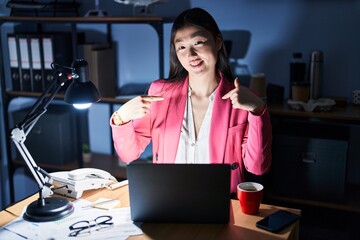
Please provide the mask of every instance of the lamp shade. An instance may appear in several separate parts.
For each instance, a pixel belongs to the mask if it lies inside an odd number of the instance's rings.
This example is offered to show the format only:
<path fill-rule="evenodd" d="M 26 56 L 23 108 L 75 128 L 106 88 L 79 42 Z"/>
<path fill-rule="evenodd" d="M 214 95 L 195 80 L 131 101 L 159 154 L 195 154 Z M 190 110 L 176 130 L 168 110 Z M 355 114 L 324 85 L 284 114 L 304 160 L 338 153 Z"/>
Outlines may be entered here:
<path fill-rule="evenodd" d="M 98 90 L 95 85 L 91 82 L 89 78 L 89 74 L 88 63 L 82 59 L 77 59 L 72 64 L 72 68 L 73 82 L 69 86 L 66 92 L 64 101 L 71 104 L 84 104 L 97 102 L 101 100 L 100 94 Z"/>
<path fill-rule="evenodd" d="M 65 94 L 65 98 L 64 101 L 71 104 L 81 104 L 92 103 L 100 101 L 100 96 L 99 92 L 93 83 L 89 81 L 90 82 L 85 82 L 85 83 L 74 80 L 70 85 L 67 90 Z"/>

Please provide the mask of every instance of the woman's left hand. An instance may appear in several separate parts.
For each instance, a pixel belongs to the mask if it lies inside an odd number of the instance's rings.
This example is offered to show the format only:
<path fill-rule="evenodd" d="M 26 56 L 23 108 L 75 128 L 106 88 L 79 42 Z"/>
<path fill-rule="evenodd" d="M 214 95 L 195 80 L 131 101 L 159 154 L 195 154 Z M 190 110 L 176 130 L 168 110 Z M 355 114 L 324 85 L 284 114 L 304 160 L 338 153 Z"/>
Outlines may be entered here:
<path fill-rule="evenodd" d="M 239 109 L 243 109 L 251 112 L 255 115 L 260 115 L 263 111 L 265 107 L 265 104 L 262 99 L 257 96 L 247 88 L 239 85 L 236 77 L 234 81 L 235 88 L 230 91 L 221 98 L 224 99 L 230 99 L 232 103 L 233 108 Z"/>

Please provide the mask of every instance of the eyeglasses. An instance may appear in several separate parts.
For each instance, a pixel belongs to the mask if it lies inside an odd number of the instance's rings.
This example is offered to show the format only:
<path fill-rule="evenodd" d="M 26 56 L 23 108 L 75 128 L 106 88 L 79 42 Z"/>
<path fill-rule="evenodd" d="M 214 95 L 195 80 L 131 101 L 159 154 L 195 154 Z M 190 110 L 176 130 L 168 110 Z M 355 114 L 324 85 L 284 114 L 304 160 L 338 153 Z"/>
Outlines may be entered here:
<path fill-rule="evenodd" d="M 86 221 L 88 220 L 79 221 L 68 227 L 72 231 L 69 235 L 69 237 L 80 237 L 87 236 L 91 234 L 91 230 L 99 231 L 103 231 L 107 230 L 112 227 L 114 223 L 110 220 L 112 220 L 112 216 L 104 215 L 105 216 L 100 216 L 94 219 L 95 220 Z"/>

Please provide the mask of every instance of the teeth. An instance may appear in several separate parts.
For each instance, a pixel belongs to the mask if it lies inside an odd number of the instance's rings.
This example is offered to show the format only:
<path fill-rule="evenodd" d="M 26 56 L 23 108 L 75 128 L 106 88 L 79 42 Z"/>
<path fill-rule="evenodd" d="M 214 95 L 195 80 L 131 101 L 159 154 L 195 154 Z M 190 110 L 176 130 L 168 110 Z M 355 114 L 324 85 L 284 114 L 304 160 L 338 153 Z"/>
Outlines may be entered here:
<path fill-rule="evenodd" d="M 192 66 L 196 66 L 199 65 L 201 61 L 193 61 L 189 64 Z"/>

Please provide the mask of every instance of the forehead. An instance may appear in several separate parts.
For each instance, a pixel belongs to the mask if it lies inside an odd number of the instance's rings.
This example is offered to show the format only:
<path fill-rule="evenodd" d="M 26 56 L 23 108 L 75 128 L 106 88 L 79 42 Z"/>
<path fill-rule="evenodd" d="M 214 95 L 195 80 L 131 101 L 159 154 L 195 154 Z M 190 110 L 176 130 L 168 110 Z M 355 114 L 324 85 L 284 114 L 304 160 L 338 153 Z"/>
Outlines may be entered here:
<path fill-rule="evenodd" d="M 175 34 L 174 39 L 174 43 L 180 42 L 191 39 L 197 37 L 203 37 L 208 38 L 212 36 L 210 32 L 203 28 L 197 26 L 189 25 L 188 26 L 184 26 L 184 27 L 179 29 Z"/>

